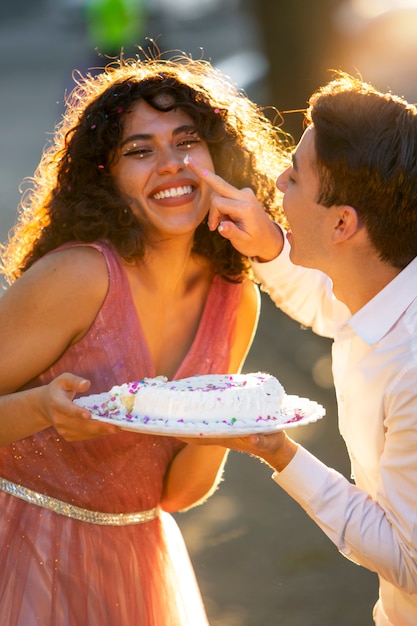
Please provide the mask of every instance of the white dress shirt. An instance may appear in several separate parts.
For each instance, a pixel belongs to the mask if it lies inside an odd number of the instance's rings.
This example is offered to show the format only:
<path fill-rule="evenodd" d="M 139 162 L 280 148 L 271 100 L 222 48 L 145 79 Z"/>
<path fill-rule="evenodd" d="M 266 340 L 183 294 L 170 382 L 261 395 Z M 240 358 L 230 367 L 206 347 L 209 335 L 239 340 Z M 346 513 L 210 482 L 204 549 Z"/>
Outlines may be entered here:
<path fill-rule="evenodd" d="M 339 411 L 339 429 L 346 443 L 351 462 L 355 484 L 322 463 L 301 446 L 288 466 L 282 472 L 273 474 L 273 479 L 299 503 L 347 558 L 379 574 L 380 585 L 379 599 L 373 615 L 378 626 L 417 626 L 417 258 L 357 313 L 351 316 L 347 308 L 332 296 L 330 280 L 320 272 L 293 266 L 288 257 L 288 241 L 281 255 L 269 263 L 253 263 L 253 268 L 264 289 L 281 309 L 304 325 L 325 336 L 333 337 L 333 371 Z"/>

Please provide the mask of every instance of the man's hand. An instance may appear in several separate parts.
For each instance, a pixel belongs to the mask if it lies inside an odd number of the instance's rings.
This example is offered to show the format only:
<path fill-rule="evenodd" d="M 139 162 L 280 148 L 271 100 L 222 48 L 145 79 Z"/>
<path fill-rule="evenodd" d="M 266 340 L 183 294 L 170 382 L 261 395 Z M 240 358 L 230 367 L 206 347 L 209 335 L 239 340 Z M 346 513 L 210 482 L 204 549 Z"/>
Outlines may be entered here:
<path fill-rule="evenodd" d="M 263 460 L 267 463 L 275 470 L 279 472 L 283 470 L 293 458 L 299 446 L 287 436 L 285 431 L 265 434 L 254 434 L 243 437 L 230 437 L 212 438 L 208 437 L 184 438 L 179 438 L 186 443 L 193 444 L 222 446 L 237 451 L 246 453 L 259 458 Z"/>
<path fill-rule="evenodd" d="M 277 257 L 283 248 L 283 235 L 279 227 L 273 222 L 257 199 L 253 191 L 249 188 L 237 189 L 209 170 L 202 168 L 196 160 L 187 155 L 186 165 L 200 178 L 201 182 L 207 184 L 213 192 L 208 221 L 209 230 L 218 230 L 223 237 L 230 240 L 233 246 L 242 254 L 249 257 L 257 257 L 261 261 L 268 261 Z"/>

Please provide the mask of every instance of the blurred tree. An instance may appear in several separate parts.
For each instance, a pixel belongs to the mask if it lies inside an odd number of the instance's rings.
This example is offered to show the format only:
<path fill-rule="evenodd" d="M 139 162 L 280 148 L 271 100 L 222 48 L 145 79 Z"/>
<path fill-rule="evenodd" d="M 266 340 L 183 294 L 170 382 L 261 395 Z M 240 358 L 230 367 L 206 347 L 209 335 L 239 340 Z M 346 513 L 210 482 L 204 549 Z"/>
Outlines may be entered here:
<path fill-rule="evenodd" d="M 129 53 L 138 45 L 142 43 L 144 35 L 146 22 L 147 0 L 86 0 L 85 9 L 85 20 L 88 40 L 93 48 L 97 48 L 102 55 L 113 56 L 119 56 L 122 48 Z"/>
<path fill-rule="evenodd" d="M 340 61 L 337 39 L 332 20 L 335 10 L 342 0 L 257 0 L 253 0 L 253 10 L 259 21 L 264 48 L 270 64 L 269 79 L 269 94 L 270 102 L 263 104 L 273 104 L 280 112 L 305 108 L 309 97 L 314 90 L 329 79 L 328 69 L 339 69 Z M 284 114 L 284 129 L 298 139 L 302 130 L 302 113 Z"/>

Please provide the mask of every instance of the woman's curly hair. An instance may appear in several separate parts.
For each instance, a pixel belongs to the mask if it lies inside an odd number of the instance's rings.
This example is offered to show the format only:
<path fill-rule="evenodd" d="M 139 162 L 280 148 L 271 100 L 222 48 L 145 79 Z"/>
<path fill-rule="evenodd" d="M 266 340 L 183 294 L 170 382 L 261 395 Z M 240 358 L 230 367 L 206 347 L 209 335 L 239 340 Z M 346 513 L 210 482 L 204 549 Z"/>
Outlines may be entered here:
<path fill-rule="evenodd" d="M 280 168 L 286 167 L 290 144 L 283 132 L 273 125 L 259 107 L 251 101 L 223 74 L 205 60 L 195 60 L 183 54 L 164 59 L 160 53 L 155 57 L 120 59 L 96 75 L 78 76 L 77 83 L 66 104 L 65 114 L 55 130 L 53 142 L 44 151 L 40 162 L 21 200 L 18 219 L 6 245 L 1 246 L 1 270 L 9 284 L 46 253 L 69 241 L 91 242 L 104 239 L 110 241 L 122 258 L 128 259 L 139 258 L 144 254 L 144 234 L 114 182 L 108 166 L 121 139 L 125 114 L 135 102 L 143 100 L 156 109 L 164 111 L 179 108 L 191 116 L 201 137 L 206 141 L 217 173 L 236 188 L 250 187 L 271 217 L 283 224 L 284 220 L 275 181 Z M 238 277 L 248 272 L 248 262 L 230 243 L 203 223 L 195 232 L 194 251 L 210 259 L 215 273 L 226 277 Z"/>

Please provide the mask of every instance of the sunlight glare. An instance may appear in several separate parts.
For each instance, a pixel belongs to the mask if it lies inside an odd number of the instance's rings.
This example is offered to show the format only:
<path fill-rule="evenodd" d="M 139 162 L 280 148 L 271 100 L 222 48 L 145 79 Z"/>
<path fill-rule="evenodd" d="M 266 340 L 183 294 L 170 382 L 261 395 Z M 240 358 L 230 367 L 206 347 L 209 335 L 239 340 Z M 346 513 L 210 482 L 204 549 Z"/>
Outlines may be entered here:
<path fill-rule="evenodd" d="M 394 10 L 397 11 L 404 9 L 417 8 L 417 0 L 351 0 L 351 8 L 361 19 L 372 19 Z"/>

